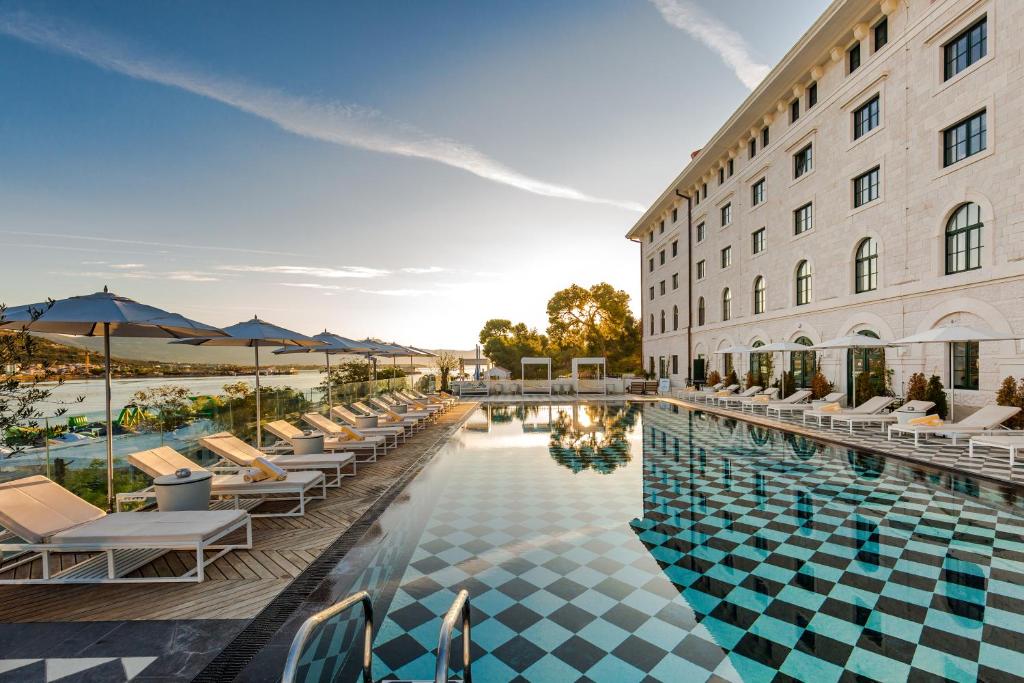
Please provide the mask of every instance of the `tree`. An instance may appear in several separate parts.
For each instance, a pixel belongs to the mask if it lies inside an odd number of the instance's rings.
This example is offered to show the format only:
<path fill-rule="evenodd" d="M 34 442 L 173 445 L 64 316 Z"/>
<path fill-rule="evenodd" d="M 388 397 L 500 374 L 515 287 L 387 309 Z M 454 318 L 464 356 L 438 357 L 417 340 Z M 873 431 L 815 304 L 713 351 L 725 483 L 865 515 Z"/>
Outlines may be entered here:
<path fill-rule="evenodd" d="M 935 405 L 935 411 L 941 418 L 945 419 L 948 412 L 948 408 L 947 399 L 941 379 L 936 375 L 932 375 L 928 381 L 926 389 L 925 400 L 932 401 Z"/>
<path fill-rule="evenodd" d="M 440 391 L 449 391 L 449 379 L 451 374 L 461 366 L 461 357 L 450 351 L 439 351 L 434 358 L 434 366 L 437 370 L 440 378 Z"/>
<path fill-rule="evenodd" d="M 144 421 L 148 426 L 158 428 L 161 432 L 172 431 L 188 424 L 193 414 L 193 406 L 189 397 L 190 393 L 186 386 L 168 384 L 154 387 L 150 389 L 135 392 L 133 396 L 134 403 L 144 410 L 145 416 Z"/>
<path fill-rule="evenodd" d="M 1003 381 L 996 395 L 996 401 L 997 405 L 1024 408 L 1024 390 L 1022 390 L 1023 382 L 1019 384 L 1016 379 L 1011 376 L 1007 376 Z M 1018 414 L 1006 421 L 1005 424 L 1008 428 L 1016 430 L 1024 428 L 1024 418 L 1020 412 Z"/>
<path fill-rule="evenodd" d="M 610 372 L 635 371 L 643 366 L 640 356 L 641 340 L 641 329 L 629 306 L 629 293 L 602 282 L 594 285 L 588 289 L 575 284 L 554 294 L 547 304 L 548 325 L 547 334 L 551 345 L 558 351 L 557 359 L 559 367 L 567 367 L 569 355 L 605 357 Z"/>
<path fill-rule="evenodd" d="M 833 391 L 833 386 L 831 382 L 829 382 L 823 373 L 819 371 L 812 378 L 811 382 L 812 398 L 815 399 L 821 399 Z"/>
<path fill-rule="evenodd" d="M 479 335 L 479 340 L 485 356 L 494 364 L 510 371 L 513 378 L 519 379 L 521 374 L 521 358 L 526 357 L 536 357 L 546 355 L 547 339 L 534 329 L 529 328 L 523 323 L 513 323 L 506 319 L 491 319 L 485 323 Z"/>
<path fill-rule="evenodd" d="M 927 382 L 924 373 L 913 373 L 908 381 L 906 393 L 906 401 L 921 401 L 926 400 Z"/>

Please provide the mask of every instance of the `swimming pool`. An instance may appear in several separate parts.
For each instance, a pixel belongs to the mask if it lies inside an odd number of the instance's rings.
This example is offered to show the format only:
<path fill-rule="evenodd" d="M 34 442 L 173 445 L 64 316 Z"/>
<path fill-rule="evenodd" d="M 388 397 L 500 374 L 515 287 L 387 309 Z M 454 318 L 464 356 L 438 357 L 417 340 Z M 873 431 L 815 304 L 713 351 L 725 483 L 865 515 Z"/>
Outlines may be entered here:
<path fill-rule="evenodd" d="M 363 588 L 371 592 L 379 616 L 374 651 L 375 678 L 432 679 L 439 621 L 460 588 L 470 590 L 473 612 L 473 675 L 479 681 L 571 681 L 836 680 L 1013 679 L 1024 659 L 1024 513 L 1014 492 L 969 479 L 664 404 L 602 404 L 480 408 L 335 569 L 317 598 L 324 603 Z M 341 658 L 317 661 L 311 672 L 341 667 Z M 344 666 L 353 674 L 358 655 Z"/>

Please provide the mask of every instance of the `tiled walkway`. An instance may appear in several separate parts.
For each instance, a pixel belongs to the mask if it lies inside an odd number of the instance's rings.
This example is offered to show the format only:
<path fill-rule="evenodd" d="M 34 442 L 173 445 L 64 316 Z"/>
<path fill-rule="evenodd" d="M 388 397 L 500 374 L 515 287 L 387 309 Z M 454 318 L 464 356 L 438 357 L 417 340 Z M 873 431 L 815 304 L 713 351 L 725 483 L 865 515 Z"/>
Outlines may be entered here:
<path fill-rule="evenodd" d="M 718 407 L 713 405 L 671 397 L 660 397 L 658 400 L 723 416 L 741 419 L 764 426 L 784 430 L 866 451 L 873 451 L 961 473 L 1019 486 L 1024 484 L 1024 467 L 1018 466 L 1011 472 L 1007 451 L 988 448 L 975 448 L 975 458 L 968 457 L 967 438 L 958 439 L 955 447 L 950 439 L 930 437 L 915 448 L 911 436 L 896 436 L 890 441 L 877 425 L 855 428 L 852 434 L 842 429 L 819 428 L 813 421 L 803 424 L 801 415 L 787 416 L 781 419 L 766 417 L 763 412 L 754 413 Z"/>

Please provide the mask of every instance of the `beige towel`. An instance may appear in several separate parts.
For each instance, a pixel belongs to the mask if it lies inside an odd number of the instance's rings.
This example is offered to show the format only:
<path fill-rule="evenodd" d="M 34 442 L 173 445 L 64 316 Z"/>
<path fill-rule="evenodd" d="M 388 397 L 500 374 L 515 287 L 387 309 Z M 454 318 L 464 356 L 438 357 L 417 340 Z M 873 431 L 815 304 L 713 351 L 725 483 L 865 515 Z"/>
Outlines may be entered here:
<path fill-rule="evenodd" d="M 938 414 L 925 416 L 911 419 L 908 424 L 933 427 L 942 426 L 943 421 Z"/>
<path fill-rule="evenodd" d="M 770 401 L 770 397 L 767 395 L 758 395 L 753 398 L 753 402 L 760 403 L 767 403 Z"/>
<path fill-rule="evenodd" d="M 841 411 L 841 406 L 838 402 L 834 402 L 823 405 L 820 409 L 821 412 L 832 413 L 837 413 Z"/>
<path fill-rule="evenodd" d="M 362 441 L 365 440 L 365 437 L 359 434 L 348 426 L 342 425 L 340 429 L 346 436 L 346 440 Z"/>
<path fill-rule="evenodd" d="M 267 475 L 261 470 L 255 467 L 242 469 L 241 472 L 243 479 L 246 483 L 254 483 L 268 479 Z"/>
<path fill-rule="evenodd" d="M 287 475 L 287 471 L 270 461 L 262 457 L 258 457 L 253 460 L 254 467 L 264 474 L 266 479 L 273 481 L 280 481 L 286 479 Z"/>

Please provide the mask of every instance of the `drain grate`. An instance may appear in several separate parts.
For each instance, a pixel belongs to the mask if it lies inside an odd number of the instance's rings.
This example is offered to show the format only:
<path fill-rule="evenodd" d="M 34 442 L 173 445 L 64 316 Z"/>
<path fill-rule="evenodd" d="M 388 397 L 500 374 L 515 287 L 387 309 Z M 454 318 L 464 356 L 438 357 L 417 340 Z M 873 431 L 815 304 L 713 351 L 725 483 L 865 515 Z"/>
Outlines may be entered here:
<path fill-rule="evenodd" d="M 471 407 L 465 415 L 442 433 L 439 437 L 354 523 L 269 604 L 212 660 L 193 679 L 193 683 L 219 683 L 235 679 L 302 604 L 337 564 L 359 541 L 393 501 L 436 454 L 445 443 L 473 412 Z"/>

